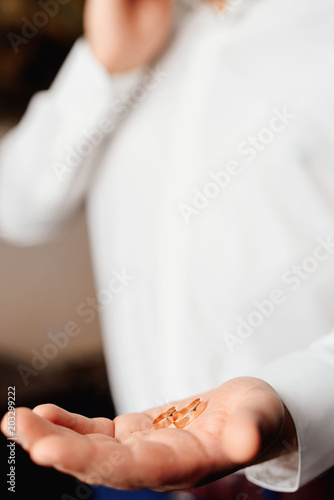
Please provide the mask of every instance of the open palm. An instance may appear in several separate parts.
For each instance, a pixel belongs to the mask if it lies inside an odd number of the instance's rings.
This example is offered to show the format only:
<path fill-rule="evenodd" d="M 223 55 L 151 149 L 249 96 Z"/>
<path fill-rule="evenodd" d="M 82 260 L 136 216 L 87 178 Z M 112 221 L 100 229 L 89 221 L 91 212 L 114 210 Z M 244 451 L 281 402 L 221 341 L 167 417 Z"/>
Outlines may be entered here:
<path fill-rule="evenodd" d="M 259 379 L 244 377 L 232 380 L 201 396 L 207 405 L 204 411 L 183 430 L 172 426 L 157 430 L 152 429 L 152 420 L 167 407 L 152 409 L 146 412 L 121 415 L 112 420 L 101 418 L 89 419 L 80 415 L 73 414 L 51 404 L 41 405 L 32 410 L 25 408 L 16 409 L 17 433 L 19 441 L 37 464 L 52 467 L 72 475 L 89 484 L 99 484 L 122 489 L 146 489 L 169 490 L 193 487 L 229 474 L 252 463 L 269 459 L 281 451 L 280 442 L 291 437 L 285 409 L 276 392 L 267 384 Z M 1 430 L 7 435 L 7 419 L 5 415 L 1 424 Z M 190 398 L 174 404 L 180 409 L 194 398 Z"/>

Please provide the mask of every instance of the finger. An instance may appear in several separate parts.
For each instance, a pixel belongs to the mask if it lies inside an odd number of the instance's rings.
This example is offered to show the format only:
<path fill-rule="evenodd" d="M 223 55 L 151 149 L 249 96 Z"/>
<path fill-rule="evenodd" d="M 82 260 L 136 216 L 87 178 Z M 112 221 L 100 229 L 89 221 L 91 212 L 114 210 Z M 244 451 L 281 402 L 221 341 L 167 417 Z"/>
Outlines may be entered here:
<path fill-rule="evenodd" d="M 95 455 L 99 449 L 99 443 L 103 444 L 115 441 L 113 437 L 95 433 L 85 435 L 79 434 L 71 429 L 66 428 L 55 424 L 43 418 L 28 408 L 18 408 L 16 411 L 16 421 L 18 438 L 17 442 L 23 445 L 28 452 L 33 461 L 40 465 L 54 467 L 76 476 L 81 473 L 85 473 L 94 463 Z M 1 424 L 2 431 L 7 435 L 7 417 L 5 416 Z M 103 454 L 97 457 L 103 460 Z"/>
<path fill-rule="evenodd" d="M 234 462 L 241 464 L 245 464 L 251 461 L 273 441 L 277 436 L 282 425 L 284 417 L 284 413 L 283 404 L 273 390 L 256 389 L 248 392 L 244 400 L 240 402 L 237 408 L 227 419 L 223 430 L 223 439 L 224 449 L 228 457 Z"/>
<path fill-rule="evenodd" d="M 29 449 L 34 442 L 48 435 L 66 431 L 34 413 L 31 409 L 22 407 L 16 409 L 16 419 L 15 423 L 17 442 L 22 445 L 25 449 Z M 8 435 L 7 422 L 7 413 L 1 423 L 1 429 L 4 434 L 9 437 Z"/>
<path fill-rule="evenodd" d="M 79 414 L 71 413 L 53 404 L 44 404 L 38 406 L 33 409 L 33 412 L 55 424 L 71 429 L 81 434 L 98 433 L 105 434 L 114 437 L 114 425 L 112 420 L 103 417 L 93 418 L 88 418 Z"/>
<path fill-rule="evenodd" d="M 35 441 L 30 447 L 29 453 L 32 460 L 39 465 L 58 468 L 57 469 L 66 470 L 74 475 L 81 472 L 85 471 L 88 464 L 92 461 L 94 454 L 94 447 L 91 441 L 85 436 L 78 434 L 72 433 L 68 435 L 50 434 L 45 436 Z"/>
<path fill-rule="evenodd" d="M 118 482 L 115 478 L 118 474 L 118 470 L 121 465 L 124 475 L 128 480 L 131 473 L 131 463 L 127 447 L 118 443 L 111 437 L 98 434 L 86 435 L 72 433 L 69 435 L 50 435 L 36 442 L 32 447 L 30 451 L 31 458 L 38 464 L 44 466 L 53 467 L 60 471 L 67 473 L 89 484 L 103 484 L 107 486 L 112 486 Z"/>

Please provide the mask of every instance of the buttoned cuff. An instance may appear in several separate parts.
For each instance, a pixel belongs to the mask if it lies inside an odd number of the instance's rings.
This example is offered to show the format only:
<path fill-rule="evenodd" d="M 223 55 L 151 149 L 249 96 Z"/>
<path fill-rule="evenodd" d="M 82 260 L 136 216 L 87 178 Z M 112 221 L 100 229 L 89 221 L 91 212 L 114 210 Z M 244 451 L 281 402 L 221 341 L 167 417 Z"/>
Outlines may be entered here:
<path fill-rule="evenodd" d="M 307 350 L 291 354 L 262 366 L 251 375 L 268 382 L 276 391 L 288 409 L 292 417 L 296 428 L 298 443 L 298 452 L 287 449 L 288 453 L 284 454 L 278 458 L 247 468 L 245 473 L 248 480 L 260 486 L 274 491 L 287 492 L 293 492 L 320 475 L 334 465 L 334 357 L 333 346 L 329 350 L 327 341 L 327 346 L 316 343 Z"/>
<path fill-rule="evenodd" d="M 125 101 L 129 93 L 141 79 L 143 74 L 142 68 L 132 70 L 124 73 L 114 74 L 111 75 L 101 63 L 96 58 L 91 50 L 87 41 L 83 38 L 76 41 L 52 85 L 51 90 L 54 99 L 55 107 L 60 115 L 74 117 L 79 121 L 83 118 L 85 122 L 89 116 L 89 122 L 93 123 L 99 118 L 110 115 L 113 111 L 113 105 L 115 98 L 119 97 Z"/>

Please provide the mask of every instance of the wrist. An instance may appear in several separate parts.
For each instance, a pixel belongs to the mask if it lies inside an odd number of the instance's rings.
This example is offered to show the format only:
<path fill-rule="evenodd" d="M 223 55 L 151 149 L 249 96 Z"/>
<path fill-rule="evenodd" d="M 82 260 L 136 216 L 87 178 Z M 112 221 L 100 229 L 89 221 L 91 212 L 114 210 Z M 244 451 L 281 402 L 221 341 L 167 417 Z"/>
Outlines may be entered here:
<path fill-rule="evenodd" d="M 298 450 L 298 442 L 296 430 L 291 414 L 282 401 L 283 415 L 282 424 L 277 435 L 263 450 L 254 461 L 251 465 L 262 463 L 273 459 L 277 459 L 293 453 Z"/>

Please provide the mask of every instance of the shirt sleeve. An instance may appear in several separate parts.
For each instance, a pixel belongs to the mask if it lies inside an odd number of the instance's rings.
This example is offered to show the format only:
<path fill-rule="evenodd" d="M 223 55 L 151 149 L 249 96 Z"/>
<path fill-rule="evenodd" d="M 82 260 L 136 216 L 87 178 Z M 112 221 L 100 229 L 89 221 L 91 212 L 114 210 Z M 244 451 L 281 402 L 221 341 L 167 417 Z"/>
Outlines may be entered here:
<path fill-rule="evenodd" d="M 260 367 L 253 375 L 267 382 L 275 389 L 290 412 L 296 427 L 298 443 L 298 452 L 290 451 L 286 442 L 287 453 L 275 459 L 247 468 L 245 473 L 248 480 L 262 487 L 276 491 L 285 492 L 293 492 L 323 473 L 334 465 L 334 331 L 311 344 L 308 350 L 292 353 Z"/>
<path fill-rule="evenodd" d="M 33 97 L 21 122 L 5 136 L 0 145 L 0 232 L 6 240 L 23 245 L 39 243 L 49 238 L 59 231 L 68 219 L 82 203 L 94 171 L 99 162 L 103 144 L 109 140 L 115 130 L 128 115 L 131 107 L 128 103 L 132 91 L 139 83 L 143 75 L 142 69 L 111 76 L 92 53 L 88 44 L 84 39 L 79 39 L 75 44 L 50 89 L 37 94 Z"/>

